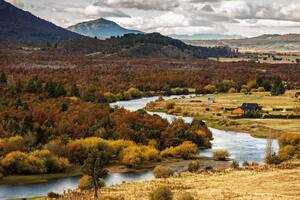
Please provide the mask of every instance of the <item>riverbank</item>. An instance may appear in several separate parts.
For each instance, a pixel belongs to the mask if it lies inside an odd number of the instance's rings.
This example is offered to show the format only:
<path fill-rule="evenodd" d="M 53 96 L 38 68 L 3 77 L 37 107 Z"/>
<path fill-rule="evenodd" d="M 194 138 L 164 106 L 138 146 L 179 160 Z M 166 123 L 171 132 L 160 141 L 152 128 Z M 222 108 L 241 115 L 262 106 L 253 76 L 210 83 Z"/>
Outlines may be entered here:
<path fill-rule="evenodd" d="M 0 186 L 3 185 L 19 185 L 34 184 L 47 183 L 47 182 L 59 179 L 61 179 L 69 177 L 81 176 L 82 174 L 79 166 L 73 166 L 64 173 L 48 174 L 27 175 L 14 175 L 6 176 L 0 179 Z"/>
<path fill-rule="evenodd" d="M 79 166 L 74 166 L 65 173 L 51 174 L 29 175 L 15 175 L 3 177 L 0 181 L 0 185 L 20 185 L 35 184 L 46 183 L 51 181 L 65 178 L 70 177 L 77 177 L 83 175 L 81 171 Z M 108 174 L 121 173 L 136 173 L 141 172 L 152 169 L 158 165 L 168 166 L 179 172 L 186 171 L 189 163 L 192 160 L 187 160 L 172 158 L 174 159 L 167 159 L 160 162 L 147 163 L 135 168 L 132 168 L 113 162 L 107 167 Z M 194 158 L 201 161 L 201 167 L 212 167 L 218 169 L 227 168 L 231 165 L 229 161 L 216 161 L 210 157 L 203 157 Z"/>
<path fill-rule="evenodd" d="M 238 170 L 234 169 L 223 170 L 218 172 L 192 173 L 183 173 L 178 176 L 172 177 L 165 179 L 157 179 L 150 181 L 128 183 L 105 188 L 102 188 L 100 192 L 102 197 L 112 197 L 116 200 L 122 199 L 127 200 L 149 200 L 149 194 L 156 188 L 162 186 L 166 186 L 170 188 L 174 195 L 174 199 L 178 199 L 179 195 L 188 192 L 197 200 L 214 200 L 218 199 L 222 200 L 233 199 L 245 199 L 268 200 L 276 199 L 281 200 L 293 200 L 300 199 L 300 184 L 299 180 L 300 174 L 300 167 L 299 163 L 290 165 L 290 164 L 273 167 L 256 167 L 249 169 Z M 92 199 L 92 192 L 86 193 L 72 193 L 64 196 L 60 199 L 62 200 Z"/>
<path fill-rule="evenodd" d="M 256 103 L 263 107 L 263 111 L 271 114 L 280 115 L 296 114 L 293 109 L 297 107 L 299 103 L 297 99 L 293 98 L 294 91 L 288 91 L 285 95 L 277 97 L 271 96 L 266 92 L 258 92 L 248 95 L 237 93 L 206 95 L 190 98 L 189 99 L 183 98 L 161 101 L 157 101 L 152 103 L 148 103 L 146 109 L 152 112 L 164 112 L 175 115 L 182 116 L 198 117 L 206 121 L 207 125 L 211 127 L 228 131 L 243 132 L 251 133 L 251 136 L 259 138 L 268 138 L 270 135 L 275 138 L 282 134 L 287 132 L 294 133 L 300 133 L 300 119 L 255 119 L 237 118 L 238 114 L 233 114 L 232 110 L 239 107 L 244 103 Z M 276 111 L 281 109 L 286 111 Z"/>

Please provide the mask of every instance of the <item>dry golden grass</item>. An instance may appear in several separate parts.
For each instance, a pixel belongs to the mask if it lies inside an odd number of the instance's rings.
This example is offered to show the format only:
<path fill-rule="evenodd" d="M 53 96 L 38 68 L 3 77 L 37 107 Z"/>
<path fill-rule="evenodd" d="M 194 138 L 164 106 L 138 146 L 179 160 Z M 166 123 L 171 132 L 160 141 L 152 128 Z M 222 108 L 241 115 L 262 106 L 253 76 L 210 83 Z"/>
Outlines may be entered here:
<path fill-rule="evenodd" d="M 131 183 L 105 188 L 101 190 L 101 197 L 109 196 L 115 199 L 134 200 L 149 200 L 149 193 L 154 189 L 160 186 L 169 186 L 174 194 L 174 199 L 177 200 L 181 193 L 190 192 L 198 200 L 222 200 L 226 199 L 249 200 L 295 200 L 300 199 L 300 169 L 299 165 L 295 168 L 291 169 L 276 169 L 258 170 L 224 171 L 224 172 L 200 174 L 185 173 L 180 177 L 174 177 L 166 179 L 157 179 L 152 181 Z M 88 193 L 84 194 L 75 194 L 66 196 L 61 200 L 67 200 L 92 199 L 91 194 L 93 193 Z"/>

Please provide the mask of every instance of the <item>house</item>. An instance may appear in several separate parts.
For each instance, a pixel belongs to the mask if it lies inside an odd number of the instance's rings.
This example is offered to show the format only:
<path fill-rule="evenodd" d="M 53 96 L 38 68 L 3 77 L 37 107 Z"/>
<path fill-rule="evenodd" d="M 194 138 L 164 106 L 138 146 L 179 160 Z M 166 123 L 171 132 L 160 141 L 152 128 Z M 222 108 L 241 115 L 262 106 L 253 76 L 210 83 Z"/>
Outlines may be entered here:
<path fill-rule="evenodd" d="M 241 107 L 242 108 L 244 112 L 261 111 L 262 109 L 263 108 L 256 103 L 243 103 Z"/>
<path fill-rule="evenodd" d="M 242 106 L 237 108 L 232 111 L 233 114 L 242 114 L 246 112 L 248 112 L 261 111 L 262 109 L 263 108 L 256 103 L 243 103 Z"/>

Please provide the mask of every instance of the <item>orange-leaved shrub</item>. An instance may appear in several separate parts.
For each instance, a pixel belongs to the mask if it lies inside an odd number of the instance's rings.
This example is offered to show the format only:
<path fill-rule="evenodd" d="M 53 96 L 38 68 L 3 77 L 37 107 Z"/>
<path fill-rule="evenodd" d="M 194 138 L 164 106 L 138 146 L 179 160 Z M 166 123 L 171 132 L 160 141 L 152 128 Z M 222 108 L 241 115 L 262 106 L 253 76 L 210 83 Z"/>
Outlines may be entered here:
<path fill-rule="evenodd" d="M 181 157 L 185 159 L 191 158 L 192 157 L 196 154 L 198 153 L 198 149 L 197 145 L 189 141 L 185 141 L 187 142 L 183 142 L 182 144 L 175 147 L 170 147 L 162 151 L 161 154 L 162 157 Z"/>
<path fill-rule="evenodd" d="M 288 159 L 296 158 L 300 158 L 300 135 L 295 133 L 285 133 L 280 136 L 278 140 L 280 147 L 280 148 L 278 156 L 281 161 L 290 160 Z"/>
<path fill-rule="evenodd" d="M 13 136 L 15 137 L 5 138 L 0 138 L 0 151 L 1 149 L 0 156 L 5 155 L 13 151 L 25 151 L 25 141 L 23 137 L 19 136 Z"/>
<path fill-rule="evenodd" d="M 140 145 L 142 146 L 134 145 L 126 148 L 121 152 L 120 159 L 121 163 L 122 163 L 128 166 L 135 167 L 142 164 L 146 162 L 153 161 L 159 161 L 160 159 L 160 155 L 158 150 L 151 146 L 146 146 Z"/>
<path fill-rule="evenodd" d="M 173 194 L 170 188 L 165 186 L 162 186 L 154 190 L 150 193 L 150 200 L 172 200 L 173 198 Z"/>
<path fill-rule="evenodd" d="M 56 156 L 52 154 L 47 150 L 38 150 L 28 153 L 17 151 L 12 152 L 6 155 L 1 161 L 1 165 L 4 170 L 6 174 L 35 174 L 52 173 L 56 173 L 65 171 L 70 165 L 68 159 Z"/>
<path fill-rule="evenodd" d="M 153 173 L 156 179 L 157 178 L 167 178 L 171 176 L 173 176 L 174 172 L 174 170 L 167 166 L 163 166 L 159 165 L 155 167 L 153 171 Z"/>
<path fill-rule="evenodd" d="M 108 141 L 109 143 L 112 147 L 114 155 L 119 156 L 120 156 L 120 153 L 125 149 L 131 146 L 137 145 L 135 144 L 136 143 L 130 140 L 125 140 L 121 139 L 119 140 L 110 140 Z"/>
<path fill-rule="evenodd" d="M 79 189 L 83 191 L 84 190 L 89 190 L 93 188 L 92 179 L 90 176 L 86 175 L 85 175 L 79 180 L 78 189 Z M 105 186 L 105 183 L 103 179 L 99 179 L 98 181 L 98 185 L 100 188 Z"/>
<path fill-rule="evenodd" d="M 108 153 L 112 155 L 113 151 L 113 149 L 111 145 L 110 145 L 108 141 L 101 138 L 94 137 L 91 137 L 87 138 L 74 140 L 68 143 L 66 147 L 68 152 L 68 157 L 71 162 L 76 163 L 83 164 L 83 163 L 88 156 L 89 153 L 91 149 L 96 148 L 104 150 Z"/>
<path fill-rule="evenodd" d="M 215 158 L 217 160 L 223 161 L 227 159 L 230 155 L 228 151 L 226 150 L 218 149 L 220 150 L 217 150 L 213 151 L 213 158 Z"/>
<path fill-rule="evenodd" d="M 184 193 L 180 195 L 178 199 L 179 200 L 195 200 L 195 198 L 189 193 Z"/>
<path fill-rule="evenodd" d="M 199 160 L 194 160 L 196 161 L 191 161 L 188 165 L 188 171 L 191 172 L 198 172 L 196 171 L 200 170 L 201 166 L 201 164 Z"/>

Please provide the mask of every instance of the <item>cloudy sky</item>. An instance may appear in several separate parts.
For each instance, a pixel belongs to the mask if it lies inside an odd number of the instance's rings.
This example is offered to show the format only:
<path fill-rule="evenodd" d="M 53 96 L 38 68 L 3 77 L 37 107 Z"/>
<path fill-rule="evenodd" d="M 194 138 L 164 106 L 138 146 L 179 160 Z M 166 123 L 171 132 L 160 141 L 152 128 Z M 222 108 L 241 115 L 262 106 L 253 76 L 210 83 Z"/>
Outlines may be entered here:
<path fill-rule="evenodd" d="M 238 34 L 246 36 L 254 36 L 262 34 L 277 33 L 281 34 L 292 33 L 300 33 L 300 0 L 5 0 L 23 9 L 29 11 L 42 18 L 50 21 L 60 26 L 65 27 L 84 21 L 95 19 L 102 17 L 112 20 L 127 28 L 136 29 L 146 32 L 159 32 L 163 34 L 184 34 L 207 33 Z"/>

